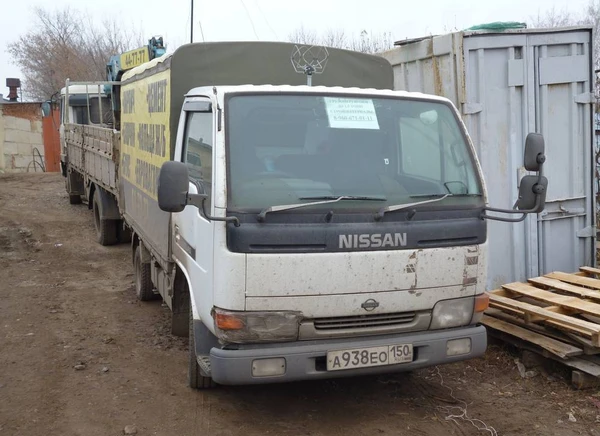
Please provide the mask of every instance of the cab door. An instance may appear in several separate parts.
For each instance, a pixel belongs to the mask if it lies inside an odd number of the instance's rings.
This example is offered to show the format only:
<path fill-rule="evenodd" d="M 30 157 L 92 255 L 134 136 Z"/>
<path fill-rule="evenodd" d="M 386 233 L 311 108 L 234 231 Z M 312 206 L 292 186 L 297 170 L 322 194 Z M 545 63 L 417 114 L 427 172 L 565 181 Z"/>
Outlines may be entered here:
<path fill-rule="evenodd" d="M 189 276 L 189 283 L 195 320 L 210 317 L 212 305 L 213 269 L 213 224 L 205 218 L 202 208 L 187 206 L 182 212 L 173 214 L 173 254 L 183 265 Z M 213 145 L 215 141 L 215 121 L 211 102 L 208 96 L 187 101 L 184 105 L 183 118 L 180 127 L 184 129 L 180 144 L 176 150 L 175 159 L 187 164 L 189 175 L 189 194 L 203 193 L 208 194 L 203 206 L 206 213 L 212 215 L 213 211 L 212 191 Z"/>

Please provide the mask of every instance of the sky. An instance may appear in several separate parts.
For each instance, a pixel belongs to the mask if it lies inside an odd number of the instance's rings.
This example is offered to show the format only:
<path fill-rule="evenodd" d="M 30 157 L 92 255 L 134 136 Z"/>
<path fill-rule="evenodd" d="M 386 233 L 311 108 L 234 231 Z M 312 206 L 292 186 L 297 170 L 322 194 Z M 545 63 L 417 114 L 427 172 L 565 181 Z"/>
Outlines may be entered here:
<path fill-rule="evenodd" d="M 589 0 L 429 0 L 425 1 L 383 0 L 194 0 L 194 42 L 226 40 L 287 40 L 292 32 L 301 27 L 323 33 L 330 29 L 343 29 L 347 35 L 358 35 L 363 30 L 375 34 L 390 32 L 395 40 L 445 33 L 478 24 L 496 21 L 514 21 L 529 22 L 531 18 L 553 8 L 579 14 L 584 10 Z M 60 9 L 68 6 L 88 14 L 99 22 L 106 18 L 115 18 L 117 22 L 140 29 L 144 36 L 163 35 L 167 50 L 190 41 L 190 0 L 18 0 L 2 7 L 0 14 L 0 93 L 6 95 L 5 78 L 10 77 L 24 78 L 21 72 L 6 50 L 8 44 L 35 27 L 34 7 L 39 6 L 49 10 Z"/>

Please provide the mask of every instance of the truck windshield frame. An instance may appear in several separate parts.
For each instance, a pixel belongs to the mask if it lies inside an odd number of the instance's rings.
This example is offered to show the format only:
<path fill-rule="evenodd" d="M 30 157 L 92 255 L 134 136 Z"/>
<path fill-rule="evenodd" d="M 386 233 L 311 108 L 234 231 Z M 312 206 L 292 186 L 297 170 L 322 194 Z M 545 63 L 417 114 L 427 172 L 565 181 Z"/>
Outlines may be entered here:
<path fill-rule="evenodd" d="M 323 209 L 341 212 L 373 212 L 387 206 L 414 203 L 414 196 L 452 194 L 426 208 L 434 209 L 470 209 L 484 206 L 481 176 L 465 128 L 451 104 L 439 100 L 371 94 L 312 92 L 277 93 L 273 92 L 238 92 L 225 95 L 225 135 L 227 194 L 227 209 L 231 212 L 252 213 L 270 208 L 301 203 L 308 197 L 384 197 L 385 201 L 375 203 L 361 199 L 289 209 L 289 213 L 311 213 Z"/>

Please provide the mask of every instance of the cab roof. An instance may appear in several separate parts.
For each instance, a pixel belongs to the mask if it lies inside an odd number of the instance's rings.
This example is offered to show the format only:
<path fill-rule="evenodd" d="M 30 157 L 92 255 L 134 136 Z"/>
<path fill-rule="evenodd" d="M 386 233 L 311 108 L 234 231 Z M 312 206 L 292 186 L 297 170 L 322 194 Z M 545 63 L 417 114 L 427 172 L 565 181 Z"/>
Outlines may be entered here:
<path fill-rule="evenodd" d="M 274 93 L 289 94 L 325 94 L 345 96 L 353 95 L 360 96 L 390 97 L 432 101 L 437 101 L 445 103 L 452 103 L 448 98 L 424 93 L 382 89 L 349 87 L 310 86 L 304 85 L 248 85 L 207 87 L 199 87 L 191 89 L 186 95 L 187 99 L 199 96 L 211 97 L 215 92 L 220 103 L 222 103 L 226 94 L 239 93 L 259 93 L 270 94 Z"/>

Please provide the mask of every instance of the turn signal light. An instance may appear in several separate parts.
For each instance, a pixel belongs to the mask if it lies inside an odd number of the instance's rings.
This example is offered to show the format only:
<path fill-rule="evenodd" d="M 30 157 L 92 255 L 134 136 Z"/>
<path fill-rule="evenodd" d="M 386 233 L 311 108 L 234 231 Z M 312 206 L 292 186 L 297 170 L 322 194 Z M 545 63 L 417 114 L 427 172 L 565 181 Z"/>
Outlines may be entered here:
<path fill-rule="evenodd" d="M 486 292 L 482 294 L 478 295 L 475 298 L 474 313 L 481 313 L 488 309 L 489 305 L 489 296 Z"/>
<path fill-rule="evenodd" d="M 215 323 L 218 328 L 222 330 L 241 330 L 245 328 L 245 326 L 242 320 L 232 315 L 223 313 L 218 313 L 218 312 L 214 314 Z"/>

